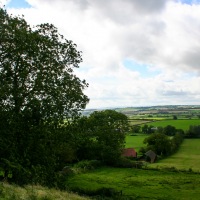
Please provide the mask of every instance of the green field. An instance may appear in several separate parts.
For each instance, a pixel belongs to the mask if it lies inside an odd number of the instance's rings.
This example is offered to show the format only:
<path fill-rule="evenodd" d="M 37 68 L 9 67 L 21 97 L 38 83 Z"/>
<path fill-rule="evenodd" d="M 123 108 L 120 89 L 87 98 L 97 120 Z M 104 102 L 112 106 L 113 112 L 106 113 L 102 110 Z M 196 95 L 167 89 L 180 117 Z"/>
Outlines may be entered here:
<path fill-rule="evenodd" d="M 184 119 L 182 120 L 165 120 L 159 121 L 148 123 L 148 125 L 151 125 L 155 127 L 160 127 L 158 126 L 164 127 L 168 125 L 174 126 L 176 129 L 180 129 L 187 130 L 189 129 L 190 125 L 200 125 L 200 119 Z"/>
<path fill-rule="evenodd" d="M 161 160 L 156 163 L 147 165 L 147 169 L 133 169 L 114 168 L 104 167 L 88 172 L 82 174 L 78 174 L 68 179 L 67 184 L 70 189 L 75 190 L 78 188 L 82 191 L 93 191 L 97 190 L 101 188 L 113 188 L 118 191 L 122 191 L 123 195 L 135 199 L 162 199 L 171 200 L 175 199 L 180 200 L 194 200 L 199 199 L 200 191 L 199 192 L 200 182 L 200 139 L 185 139 L 177 153 L 165 159 Z M 140 136 L 127 136 L 127 142 L 135 145 L 136 146 L 142 145 L 142 141 L 147 135 L 142 135 Z M 175 172 L 169 171 L 169 169 L 176 169 Z M 193 171 L 192 173 L 189 171 Z"/>
<path fill-rule="evenodd" d="M 122 191 L 123 196 L 128 197 L 134 199 L 149 199 L 176 200 L 198 200 L 200 193 L 199 189 L 200 187 L 200 174 L 186 173 L 179 173 L 166 171 L 133 169 L 114 168 L 104 167 L 88 172 L 76 175 L 71 177 L 67 180 L 67 184 L 70 189 L 77 191 L 79 187 L 79 191 L 83 191 L 87 192 L 95 191 L 101 188 L 112 188 L 116 191 Z"/>
<path fill-rule="evenodd" d="M 174 167 L 178 169 L 193 169 L 191 170 L 200 172 L 200 139 L 185 139 L 181 145 L 179 151 L 171 156 L 165 159 L 161 160 L 157 163 L 152 164 L 149 166 L 154 167 Z"/>
<path fill-rule="evenodd" d="M 148 135 L 142 134 L 136 134 L 138 135 L 134 135 L 132 136 L 130 135 L 126 136 L 126 142 L 125 147 L 128 148 L 133 148 L 138 152 L 141 147 L 145 146 L 145 144 L 143 144 L 144 139 L 147 137 L 148 137 Z"/>

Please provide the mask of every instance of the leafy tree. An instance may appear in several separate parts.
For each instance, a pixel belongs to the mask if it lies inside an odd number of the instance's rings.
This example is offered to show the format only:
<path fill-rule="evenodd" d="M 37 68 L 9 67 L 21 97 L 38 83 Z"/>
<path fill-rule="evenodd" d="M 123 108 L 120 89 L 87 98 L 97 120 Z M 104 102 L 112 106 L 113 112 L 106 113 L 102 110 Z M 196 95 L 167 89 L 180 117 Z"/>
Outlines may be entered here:
<path fill-rule="evenodd" d="M 148 133 L 148 125 L 145 124 L 142 128 L 142 132 L 146 134 Z"/>
<path fill-rule="evenodd" d="M 87 96 L 82 91 L 88 86 L 85 80 L 80 80 L 73 72 L 73 68 L 76 68 L 82 60 L 80 52 L 76 50 L 76 46 L 72 41 L 64 39 L 64 37 L 58 33 L 57 29 L 51 24 L 42 24 L 32 28 L 27 23 L 23 18 L 10 15 L 4 10 L 0 8 L 0 125 L 1 129 L 0 140 L 0 148 L 1 164 L 4 169 L 5 173 L 11 172 L 13 177 L 16 182 L 27 182 L 31 180 L 34 173 L 41 172 L 38 177 L 43 180 L 48 177 L 58 168 L 57 155 L 57 147 L 63 143 L 62 135 L 62 125 L 64 121 L 71 121 L 79 116 L 80 112 L 85 106 L 88 101 Z M 27 180 L 22 179 L 26 173 Z M 47 184 L 52 181 L 46 180 Z M 41 176 L 45 173 L 46 177 Z"/>
<path fill-rule="evenodd" d="M 150 137 L 145 138 L 144 143 L 145 144 L 147 144 L 147 148 L 152 150 L 155 151 L 156 154 L 165 156 L 170 154 L 171 152 L 171 142 L 168 136 L 162 133 L 154 133 L 149 136 Z"/>
<path fill-rule="evenodd" d="M 93 151 L 96 157 L 95 158 L 100 160 L 108 164 L 114 164 L 121 155 L 121 151 L 124 146 L 126 132 L 128 129 L 128 120 L 127 116 L 121 113 L 117 112 L 113 110 L 105 110 L 103 111 L 96 111 L 90 115 L 88 119 L 90 124 L 90 129 L 93 135 L 92 139 L 95 145 Z"/>
<path fill-rule="evenodd" d="M 196 125 L 198 126 L 190 126 L 188 131 L 186 131 L 186 137 L 191 138 L 199 138 L 200 136 L 200 125 Z"/>
<path fill-rule="evenodd" d="M 131 128 L 132 132 L 135 133 L 139 133 L 141 128 L 141 127 L 137 125 L 133 125 Z"/>
<path fill-rule="evenodd" d="M 149 127 L 146 123 L 142 128 L 142 132 L 146 134 L 150 134 L 154 132 L 153 128 L 154 128 L 151 124 Z"/>
<path fill-rule="evenodd" d="M 164 126 L 162 133 L 164 133 L 166 135 L 171 136 L 175 135 L 176 131 L 176 128 L 174 126 L 168 125 L 165 127 Z"/>

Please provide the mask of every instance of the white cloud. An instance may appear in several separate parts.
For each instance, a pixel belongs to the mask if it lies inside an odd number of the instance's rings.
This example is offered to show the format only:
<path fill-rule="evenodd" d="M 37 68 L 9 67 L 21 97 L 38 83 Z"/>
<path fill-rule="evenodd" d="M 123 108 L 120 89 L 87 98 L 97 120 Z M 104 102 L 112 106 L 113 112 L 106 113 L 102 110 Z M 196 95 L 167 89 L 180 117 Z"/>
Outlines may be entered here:
<path fill-rule="evenodd" d="M 89 88 L 85 91 L 91 100 L 88 107 L 107 107 L 130 106 L 152 105 L 163 104 L 198 104 L 200 101 L 200 58 L 198 55 L 200 48 L 199 42 L 200 38 L 200 4 L 182 4 L 178 1 L 168 0 L 145 0 L 141 1 L 135 0 L 59 0 L 26 0 L 33 7 L 26 9 L 13 9 L 8 11 L 17 14 L 24 14 L 27 21 L 32 24 L 37 24 L 45 22 L 53 23 L 66 38 L 72 40 L 78 45 L 78 49 L 83 52 L 83 62 L 80 69 L 76 71 L 77 75 L 86 80 L 90 84 Z M 152 77 L 148 76 L 148 71 L 144 77 L 139 72 L 132 70 L 126 68 L 122 63 L 127 59 L 131 59 L 140 64 L 139 66 L 145 65 L 151 70 L 157 70 L 160 72 Z"/>
<path fill-rule="evenodd" d="M 0 0 L 0 4 L 1 8 L 2 6 L 6 6 L 11 0 Z"/>

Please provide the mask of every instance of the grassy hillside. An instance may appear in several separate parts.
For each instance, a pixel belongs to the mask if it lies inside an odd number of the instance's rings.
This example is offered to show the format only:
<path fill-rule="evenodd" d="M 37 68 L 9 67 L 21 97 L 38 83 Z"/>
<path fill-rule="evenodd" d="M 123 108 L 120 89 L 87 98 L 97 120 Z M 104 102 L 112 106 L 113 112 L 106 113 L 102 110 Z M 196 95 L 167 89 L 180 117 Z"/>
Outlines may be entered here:
<path fill-rule="evenodd" d="M 157 163 L 152 164 L 151 167 L 175 167 L 179 169 L 191 169 L 195 171 L 199 171 L 200 173 L 200 139 L 185 139 L 181 145 L 179 151 L 171 156 L 165 159 L 161 160 Z"/>
<path fill-rule="evenodd" d="M 23 188 L 18 186 L 2 183 L 0 183 L 0 200 L 89 200 L 89 198 L 78 196 L 78 195 L 66 192 L 63 192 L 55 189 L 51 189 L 39 186 L 29 186 L 23 187 Z"/>
<path fill-rule="evenodd" d="M 127 198 L 136 199 L 153 199 L 180 200 L 199 200 L 200 175 L 191 173 L 179 173 L 166 171 L 152 170 L 128 169 L 116 168 L 112 168 L 104 167 L 96 170 L 81 174 L 77 174 L 77 175 L 68 179 L 68 185 L 72 190 L 76 190 L 83 191 L 89 193 L 99 190 L 102 188 L 109 188 L 119 192 L 122 191 L 123 196 Z"/>
<path fill-rule="evenodd" d="M 200 193 L 199 189 L 200 185 L 200 139 L 185 139 L 177 153 L 169 157 L 154 164 L 148 164 L 146 169 L 133 169 L 113 168 L 105 167 L 81 174 L 78 174 L 74 176 L 69 178 L 67 182 L 69 188 L 75 191 L 80 191 L 84 192 L 89 193 L 100 190 L 102 188 L 108 188 L 118 192 L 122 191 L 123 196 L 128 198 L 137 199 L 154 199 L 189 200 L 198 200 Z M 140 146 L 143 139 L 146 135 L 141 136 L 128 136 L 126 141 L 130 142 L 133 138 L 132 144 L 136 146 Z"/>

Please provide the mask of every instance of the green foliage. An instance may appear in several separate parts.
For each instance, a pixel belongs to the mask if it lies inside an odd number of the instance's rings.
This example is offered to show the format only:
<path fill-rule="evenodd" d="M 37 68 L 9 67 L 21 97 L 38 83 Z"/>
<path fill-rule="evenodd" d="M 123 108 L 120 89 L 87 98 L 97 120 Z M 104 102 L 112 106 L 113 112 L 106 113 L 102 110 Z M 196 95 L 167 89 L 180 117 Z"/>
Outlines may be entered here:
<path fill-rule="evenodd" d="M 152 150 L 158 155 L 168 155 L 172 152 L 170 150 L 171 142 L 169 137 L 162 133 L 153 133 L 155 134 L 151 134 L 149 137 L 145 138 L 144 143 L 147 144 L 147 148 Z"/>
<path fill-rule="evenodd" d="M 11 173 L 13 181 L 20 184 L 25 184 L 31 182 L 37 182 L 42 184 L 53 185 L 56 178 L 55 172 L 61 167 L 64 161 L 73 159 L 73 154 L 71 144 L 66 144 L 66 136 L 64 134 L 66 126 L 63 125 L 64 121 L 72 121 L 80 115 L 80 111 L 84 108 L 89 99 L 84 95 L 83 90 L 88 86 L 86 82 L 79 79 L 73 72 L 73 68 L 78 66 L 82 59 L 80 53 L 76 50 L 76 46 L 72 41 L 64 39 L 53 25 L 49 24 L 42 24 L 37 26 L 32 29 L 23 18 L 11 16 L 4 10 L 0 8 L 0 125 L 1 129 L 0 140 L 0 162 L 5 174 Z M 65 148 L 69 150 L 69 158 L 66 159 L 67 155 Z"/>
<path fill-rule="evenodd" d="M 163 128 L 162 133 L 164 133 L 166 135 L 171 136 L 175 135 L 176 131 L 176 128 L 174 126 L 168 125 L 167 126 Z"/>
<path fill-rule="evenodd" d="M 97 111 L 91 114 L 89 118 L 90 128 L 90 129 L 93 134 L 93 140 L 95 144 L 95 148 L 94 151 L 98 159 L 105 163 L 110 164 L 111 164 L 115 163 L 120 156 L 121 155 L 121 151 L 124 147 L 126 132 L 128 129 L 128 120 L 127 116 L 121 113 L 119 113 L 113 110 L 105 110 L 103 111 Z"/>
<path fill-rule="evenodd" d="M 126 133 L 128 129 L 128 120 L 126 115 L 117 112 L 113 110 L 105 110 L 101 111 L 97 111 L 93 113 L 88 117 L 83 117 L 79 119 L 74 123 L 72 125 L 73 132 L 76 133 L 73 137 L 74 143 L 74 147 L 76 150 L 77 160 L 98 160 L 104 163 L 109 164 L 114 164 L 121 155 L 121 151 L 124 146 Z"/>
<path fill-rule="evenodd" d="M 141 127 L 137 125 L 133 125 L 131 128 L 131 131 L 134 133 L 140 133 Z"/>
<path fill-rule="evenodd" d="M 200 125 L 196 125 L 198 126 L 190 126 L 188 131 L 186 133 L 186 137 L 191 138 L 200 138 Z"/>
<path fill-rule="evenodd" d="M 155 134 L 151 134 L 149 137 L 145 138 L 144 143 L 147 144 L 147 148 L 146 148 L 141 149 L 140 151 L 144 153 L 145 151 L 145 149 L 148 150 L 153 150 L 157 155 L 164 156 L 168 156 L 171 154 L 176 152 L 180 146 L 183 140 L 183 135 L 179 133 L 177 133 L 171 138 L 166 135 L 167 134 L 161 133 L 153 133 Z"/>
<path fill-rule="evenodd" d="M 86 170 L 92 170 L 97 168 L 101 166 L 102 164 L 100 161 L 96 160 L 84 160 L 82 161 L 81 161 L 75 164 L 74 167 L 77 168 L 83 169 Z"/>
<path fill-rule="evenodd" d="M 151 124 L 149 127 L 146 123 L 142 128 L 142 132 L 145 134 L 149 134 L 154 133 L 153 127 L 154 128 Z"/>

